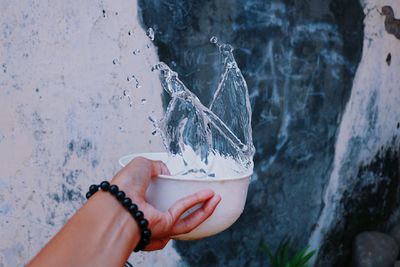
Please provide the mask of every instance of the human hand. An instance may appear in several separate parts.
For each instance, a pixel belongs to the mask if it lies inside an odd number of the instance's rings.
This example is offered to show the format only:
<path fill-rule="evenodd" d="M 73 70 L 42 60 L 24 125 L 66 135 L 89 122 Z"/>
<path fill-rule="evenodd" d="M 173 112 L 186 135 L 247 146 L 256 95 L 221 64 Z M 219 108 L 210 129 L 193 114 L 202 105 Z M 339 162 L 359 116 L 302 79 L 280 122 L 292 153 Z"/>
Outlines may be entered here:
<path fill-rule="evenodd" d="M 149 223 L 149 228 L 152 232 L 151 243 L 146 246 L 145 250 L 156 250 L 164 248 L 172 236 L 188 233 L 205 221 L 213 212 L 220 201 L 221 197 L 210 190 L 203 190 L 183 198 L 174 203 L 165 213 L 158 210 L 153 206 L 146 202 L 145 197 L 145 193 L 150 183 L 151 179 L 160 174 L 170 174 L 168 169 L 164 163 L 160 161 L 152 161 L 139 156 L 133 160 L 126 166 L 118 172 L 112 180 L 112 184 L 115 184 L 126 193 L 144 214 Z M 185 218 L 180 218 L 189 208 L 201 203 L 205 203 L 198 209 Z"/>

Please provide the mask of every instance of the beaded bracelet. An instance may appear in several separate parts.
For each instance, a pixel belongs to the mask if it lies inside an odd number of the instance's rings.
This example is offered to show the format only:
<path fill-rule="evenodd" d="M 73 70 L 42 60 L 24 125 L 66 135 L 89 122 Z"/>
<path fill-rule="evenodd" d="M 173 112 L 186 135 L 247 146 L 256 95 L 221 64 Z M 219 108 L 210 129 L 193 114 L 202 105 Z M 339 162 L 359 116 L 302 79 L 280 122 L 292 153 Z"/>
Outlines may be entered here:
<path fill-rule="evenodd" d="M 99 186 L 94 184 L 89 187 L 89 191 L 87 192 L 86 197 L 88 199 L 96 193 L 100 189 L 104 191 L 108 191 L 117 198 L 117 199 L 123 206 L 132 216 L 138 224 L 141 231 L 141 238 L 138 244 L 134 250 L 134 253 L 144 249 L 144 247 L 150 243 L 151 233 L 150 229 L 148 227 L 148 221 L 144 217 L 143 212 L 139 210 L 137 205 L 133 203 L 131 199 L 128 196 L 127 198 L 125 193 L 119 189 L 117 185 L 112 185 L 107 181 L 102 181 Z"/>

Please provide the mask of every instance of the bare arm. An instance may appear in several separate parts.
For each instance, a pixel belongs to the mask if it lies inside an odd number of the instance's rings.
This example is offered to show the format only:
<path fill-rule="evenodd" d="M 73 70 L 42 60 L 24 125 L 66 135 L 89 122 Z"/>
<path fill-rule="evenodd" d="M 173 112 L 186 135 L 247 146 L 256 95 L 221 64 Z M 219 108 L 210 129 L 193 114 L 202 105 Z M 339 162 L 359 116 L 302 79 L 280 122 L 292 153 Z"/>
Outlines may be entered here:
<path fill-rule="evenodd" d="M 47 266 L 113 266 L 122 267 L 140 240 L 140 231 L 134 219 L 110 193 L 99 191 L 77 212 L 57 234 L 28 265 L 28 267 Z M 215 209 L 221 198 L 209 190 L 202 191 L 177 201 L 168 211 L 162 213 L 145 201 L 144 195 L 151 178 L 161 174 L 167 174 L 168 170 L 162 162 L 151 161 L 143 158 L 137 158 L 132 161 L 113 178 L 111 183 L 119 186 L 140 208 L 149 222 L 149 228 L 152 232 L 151 242 L 145 250 L 153 250 L 162 249 L 168 242 L 172 236 L 189 232 L 195 228 L 209 217 Z M 202 208 L 181 220 L 180 217 L 185 211 L 197 204 L 205 202 Z"/>

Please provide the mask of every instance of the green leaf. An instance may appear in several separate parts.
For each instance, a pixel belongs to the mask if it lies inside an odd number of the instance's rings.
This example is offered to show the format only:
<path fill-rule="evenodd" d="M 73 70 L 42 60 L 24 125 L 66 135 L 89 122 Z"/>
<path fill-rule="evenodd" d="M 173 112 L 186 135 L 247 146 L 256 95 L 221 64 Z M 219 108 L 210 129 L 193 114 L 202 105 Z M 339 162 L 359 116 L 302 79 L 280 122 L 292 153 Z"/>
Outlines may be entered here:
<path fill-rule="evenodd" d="M 308 252 L 309 247 L 306 247 L 296 252 L 290 260 L 289 255 L 290 239 L 283 239 L 280 243 L 274 254 L 272 252 L 266 243 L 261 244 L 261 248 L 267 255 L 271 263 L 272 267 L 306 267 L 311 258 L 315 255 L 316 251 Z"/>

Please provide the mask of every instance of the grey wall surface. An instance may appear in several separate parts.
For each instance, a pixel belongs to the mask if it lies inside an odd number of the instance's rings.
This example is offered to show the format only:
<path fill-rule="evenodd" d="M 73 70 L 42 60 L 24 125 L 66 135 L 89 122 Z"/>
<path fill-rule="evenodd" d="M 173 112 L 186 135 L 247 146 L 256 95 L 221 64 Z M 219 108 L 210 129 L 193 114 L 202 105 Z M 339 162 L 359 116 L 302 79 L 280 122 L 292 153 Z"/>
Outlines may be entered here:
<path fill-rule="evenodd" d="M 244 213 L 235 225 L 220 235 L 193 243 L 177 242 L 176 247 L 189 266 L 266 266 L 266 256 L 260 249 L 261 242 L 266 242 L 274 249 L 284 238 L 291 237 L 293 250 L 309 245 L 319 250 L 317 266 L 345 266 L 350 263 L 352 238 L 360 231 L 385 226 L 398 205 L 399 158 L 398 131 L 399 109 L 399 76 L 394 74 L 399 71 L 399 40 L 385 32 L 384 19 L 376 10 L 390 3 L 400 17 L 400 7 L 397 1 L 348 1 L 336 0 L 314 1 L 260 1 L 256 0 L 240 1 L 231 0 L 219 1 L 144 1 L 139 1 L 143 24 L 155 28 L 159 35 L 156 41 L 159 57 L 177 71 L 184 82 L 205 103 L 209 102 L 218 81 L 220 63 L 215 48 L 208 42 L 213 35 L 235 47 L 235 55 L 248 83 L 253 111 L 253 137 L 257 151 L 255 158 L 255 181 L 251 184 L 247 203 Z M 386 62 L 388 53 L 392 53 L 390 65 Z"/>
<path fill-rule="evenodd" d="M 0 0 L 0 267 L 23 266 L 49 239 L 84 202 L 84 196 L 90 184 L 111 178 L 119 168 L 118 157 L 134 152 L 163 150 L 159 137 L 152 137 L 153 127 L 146 117 L 151 114 L 157 116 L 162 113 L 161 88 L 157 75 L 150 71 L 150 66 L 158 61 L 154 48 L 137 20 L 136 2 L 126 0 L 114 1 L 35 1 L 31 0 L 19 1 Z M 131 259 L 134 266 L 159 266 L 163 260 L 168 259 L 162 266 L 176 266 L 179 257 L 170 246 L 166 250 L 148 255 L 136 255 Z M 132 75 L 140 82 L 139 87 Z M 123 94 L 132 96 L 132 100 Z M 148 99 L 143 105 L 142 99 Z"/>

